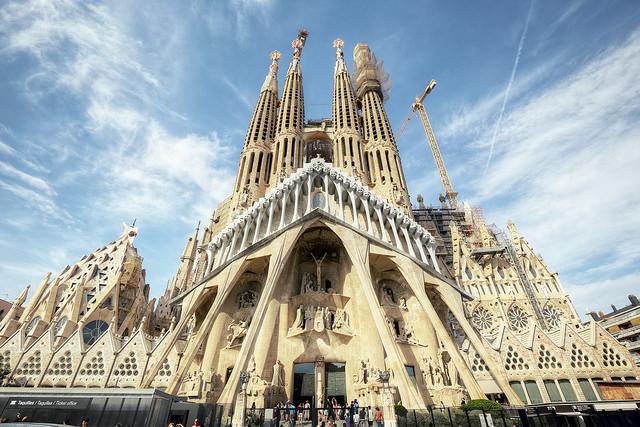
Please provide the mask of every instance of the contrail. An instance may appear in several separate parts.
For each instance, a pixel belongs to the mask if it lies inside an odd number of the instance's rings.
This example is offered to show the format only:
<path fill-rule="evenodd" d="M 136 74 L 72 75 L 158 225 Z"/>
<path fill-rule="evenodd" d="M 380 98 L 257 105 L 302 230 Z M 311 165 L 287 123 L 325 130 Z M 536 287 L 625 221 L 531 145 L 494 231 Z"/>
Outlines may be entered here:
<path fill-rule="evenodd" d="M 489 166 L 492 159 L 496 137 L 499 131 L 501 123 L 510 94 L 517 70 L 529 24 L 534 2 L 534 0 L 531 0 L 524 27 L 519 43 L 516 56 L 514 62 L 509 81 L 505 93 L 498 118 L 495 125 L 491 141 L 488 159 L 487 160 L 484 171 L 483 176 L 486 175 Z"/>

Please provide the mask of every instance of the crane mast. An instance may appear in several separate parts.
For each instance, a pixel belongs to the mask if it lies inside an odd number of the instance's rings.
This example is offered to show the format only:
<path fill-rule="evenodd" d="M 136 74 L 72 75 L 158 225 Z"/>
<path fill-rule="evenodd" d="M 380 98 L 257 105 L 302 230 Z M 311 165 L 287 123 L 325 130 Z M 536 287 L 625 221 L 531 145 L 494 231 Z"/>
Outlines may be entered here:
<path fill-rule="evenodd" d="M 412 105 L 412 111 L 415 112 L 417 111 L 423 125 L 436 165 L 438 169 L 445 192 L 445 197 L 448 201 L 451 208 L 458 209 L 457 194 L 454 190 L 446 169 L 441 153 L 434 134 L 427 114 L 423 104 L 423 102 L 427 95 L 436 87 L 436 80 L 432 80 L 427 86 L 421 97 L 416 98 L 416 102 Z"/>

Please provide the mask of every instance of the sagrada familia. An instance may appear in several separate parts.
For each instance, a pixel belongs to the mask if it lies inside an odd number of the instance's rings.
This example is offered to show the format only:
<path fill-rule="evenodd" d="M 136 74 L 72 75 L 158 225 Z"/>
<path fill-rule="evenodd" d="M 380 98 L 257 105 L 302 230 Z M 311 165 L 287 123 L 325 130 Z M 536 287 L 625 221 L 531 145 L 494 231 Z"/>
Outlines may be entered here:
<path fill-rule="evenodd" d="M 333 397 L 342 402 L 358 399 L 361 405 L 380 405 L 387 396 L 411 409 L 433 405 L 458 405 L 463 399 L 492 397 L 516 405 L 554 401 L 599 400 L 596 381 L 640 377 L 628 351 L 594 321 L 583 324 L 557 276 L 510 222 L 505 233 L 486 223 L 479 210 L 441 198 L 442 206 L 425 206 L 421 195 L 412 206 L 401 160 L 384 104 L 386 74 L 366 43 L 354 48 L 354 73 L 350 74 L 342 52 L 343 42 L 337 39 L 331 119 L 305 120 L 301 56 L 308 33 L 301 31 L 295 41 L 280 97 L 277 78 L 280 53 L 275 51 L 246 133 L 233 193 L 216 208 L 209 224 L 189 236 L 176 273 L 161 298 L 150 300 L 141 259 L 133 244 L 138 229 L 126 225 L 121 236 L 53 276 L 48 272 L 27 303 L 27 287 L 0 326 L 0 368 L 8 368 L 7 385 L 27 387 L 109 388 L 155 388 L 199 402 L 235 405 L 242 395 L 244 405 L 271 407 L 278 401 L 309 401 L 319 407 Z M 17 321 L 14 313 L 24 305 L 24 310 Z"/>

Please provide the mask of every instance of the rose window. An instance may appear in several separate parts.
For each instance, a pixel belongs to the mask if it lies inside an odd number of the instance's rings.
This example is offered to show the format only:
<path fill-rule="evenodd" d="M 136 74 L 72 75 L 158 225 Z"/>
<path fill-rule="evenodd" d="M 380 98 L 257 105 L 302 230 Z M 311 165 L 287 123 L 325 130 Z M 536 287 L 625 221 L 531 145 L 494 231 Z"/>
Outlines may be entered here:
<path fill-rule="evenodd" d="M 528 324 L 528 316 L 519 306 L 514 306 L 509 309 L 507 316 L 510 324 L 514 329 L 519 330 L 523 330 L 527 328 Z"/>
<path fill-rule="evenodd" d="M 562 313 L 554 307 L 547 307 L 542 310 L 543 316 L 546 323 L 549 328 L 557 328 L 559 325 L 562 317 Z"/>
<path fill-rule="evenodd" d="M 493 325 L 493 315 L 488 310 L 483 307 L 479 307 L 473 312 L 471 320 L 476 329 L 481 330 L 485 330 L 490 329 Z"/>
<path fill-rule="evenodd" d="M 97 341 L 108 329 L 108 324 L 101 320 L 95 320 L 88 323 L 83 329 L 83 339 L 86 345 L 90 345 Z"/>

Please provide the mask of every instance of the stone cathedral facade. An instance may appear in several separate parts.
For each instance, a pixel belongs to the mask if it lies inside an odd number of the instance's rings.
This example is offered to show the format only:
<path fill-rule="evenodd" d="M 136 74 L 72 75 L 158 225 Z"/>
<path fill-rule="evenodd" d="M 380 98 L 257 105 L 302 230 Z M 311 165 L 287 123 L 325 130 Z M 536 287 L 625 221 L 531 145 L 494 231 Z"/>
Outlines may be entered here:
<path fill-rule="evenodd" d="M 246 387 L 246 404 L 266 408 L 281 400 L 305 401 L 321 407 L 329 399 L 381 405 L 381 371 L 390 372 L 389 391 L 408 408 L 423 408 L 430 404 L 458 405 L 462 399 L 498 397 L 512 404 L 599 399 L 596 380 L 635 379 L 639 373 L 628 352 L 595 322 L 582 324 L 556 273 L 551 270 L 510 222 L 505 233 L 486 223 L 478 209 L 424 206 L 421 196 L 411 205 L 400 156 L 384 106 L 386 74 L 366 44 L 354 47 L 354 72 L 350 75 L 339 40 L 334 41 L 335 55 L 332 118 L 313 121 L 305 118 L 301 56 L 307 35 L 304 31 L 292 42 L 293 54 L 279 95 L 278 74 L 279 52 L 275 52 L 249 125 L 232 194 L 218 206 L 207 227 L 197 228 L 187 242 L 176 274 L 159 300 L 150 300 L 141 258 L 132 244 L 138 229 L 126 225 L 121 236 L 53 276 L 47 274 L 28 301 L 26 288 L 13 306 L 26 308 L 18 321 L 8 314 L 0 327 L 0 367 L 9 368 L 8 384 L 26 387 L 156 388 L 197 401 L 234 405 L 242 386 Z"/>

